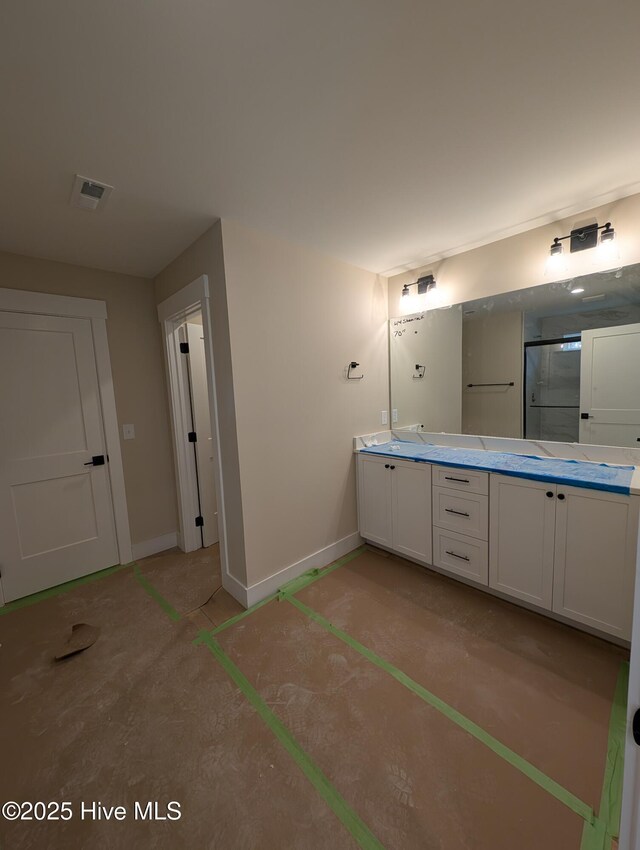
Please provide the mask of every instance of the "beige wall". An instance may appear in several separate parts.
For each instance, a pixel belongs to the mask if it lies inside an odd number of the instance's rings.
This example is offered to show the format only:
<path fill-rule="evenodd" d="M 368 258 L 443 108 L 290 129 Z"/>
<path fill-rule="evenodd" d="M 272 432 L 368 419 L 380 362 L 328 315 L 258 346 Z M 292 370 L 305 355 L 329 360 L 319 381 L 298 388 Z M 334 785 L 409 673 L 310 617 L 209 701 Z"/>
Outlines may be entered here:
<path fill-rule="evenodd" d="M 508 312 L 464 321 L 462 333 L 462 433 L 506 437 L 522 437 L 523 316 L 521 312 Z M 498 383 L 514 381 L 514 387 L 466 387 L 470 383 Z"/>
<path fill-rule="evenodd" d="M 216 390 L 218 399 L 219 435 L 222 458 L 222 476 L 226 517 L 226 543 L 229 574 L 246 586 L 246 571 L 244 541 L 243 510 L 236 431 L 236 407 L 234 397 L 234 385 L 229 336 L 229 325 L 221 224 L 219 220 L 155 278 L 155 292 L 157 303 L 161 302 L 205 273 L 209 280 L 210 305 L 215 366 Z"/>
<path fill-rule="evenodd" d="M 222 227 L 238 437 L 248 584 L 253 584 L 357 531 L 353 436 L 380 428 L 380 411 L 388 407 L 387 279 L 224 219 Z M 363 381 L 346 381 L 344 368 L 351 359 L 358 361 L 365 376 Z"/>
<path fill-rule="evenodd" d="M 0 287 L 105 300 L 108 312 L 107 328 L 119 425 L 133 422 L 136 433 L 135 440 L 123 441 L 120 433 L 128 509 L 133 543 L 149 540 L 175 531 L 177 526 L 175 490 L 160 332 L 152 280 L 5 253 L 0 253 Z"/>
<path fill-rule="evenodd" d="M 414 282 L 421 273 L 433 272 L 437 281 L 437 295 L 440 304 L 454 304 L 473 299 L 547 283 L 554 279 L 544 275 L 545 263 L 553 237 L 566 235 L 574 228 L 598 221 L 599 225 L 611 221 L 616 231 L 616 237 L 620 245 L 621 265 L 640 262 L 640 193 L 585 212 L 451 257 L 390 278 L 389 283 L 389 316 L 396 316 L 426 308 L 412 297 L 410 305 L 403 304 L 400 295 L 402 284 Z M 591 274 L 599 268 L 594 263 L 594 251 L 568 255 L 569 275 Z"/>

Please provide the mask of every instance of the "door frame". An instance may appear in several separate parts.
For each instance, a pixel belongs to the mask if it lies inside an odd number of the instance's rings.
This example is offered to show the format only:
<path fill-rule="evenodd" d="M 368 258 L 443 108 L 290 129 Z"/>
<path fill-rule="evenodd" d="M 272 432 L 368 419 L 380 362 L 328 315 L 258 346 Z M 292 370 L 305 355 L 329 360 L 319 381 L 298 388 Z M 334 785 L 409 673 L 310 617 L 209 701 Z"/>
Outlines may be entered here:
<path fill-rule="evenodd" d="M 189 398 L 179 347 L 179 327 L 195 313 L 200 312 L 202 317 L 210 417 L 214 436 L 214 445 L 216 460 L 214 473 L 218 513 L 218 524 L 221 566 L 223 574 L 228 573 L 228 564 L 226 520 L 215 371 L 208 277 L 205 273 L 158 305 L 158 317 L 161 324 L 164 343 L 173 439 L 180 530 L 177 544 L 186 553 L 202 547 L 199 529 L 195 526 L 194 518 L 197 514 L 197 489 L 192 445 L 184 438 L 190 429 L 188 422 Z"/>
<path fill-rule="evenodd" d="M 633 719 L 640 706 L 640 536 L 639 534 L 636 562 L 636 579 L 635 584 L 629 679 L 629 686 L 627 698 L 627 719 L 624 746 L 624 766 L 620 834 L 620 850 L 638 850 L 640 846 L 640 802 L 637 795 L 640 790 L 640 749 L 634 740 L 632 730 Z M 634 495 L 633 499 L 640 499 Z"/>
<path fill-rule="evenodd" d="M 0 311 L 61 317 L 89 319 L 91 323 L 98 383 L 99 399 L 107 453 L 109 461 L 107 465 L 119 560 L 119 564 L 128 564 L 133 560 L 131 539 L 116 407 L 106 325 L 108 316 L 106 301 L 77 297 L 56 295 L 34 291 L 0 288 Z M 4 603 L 0 579 L 0 604 Z"/>

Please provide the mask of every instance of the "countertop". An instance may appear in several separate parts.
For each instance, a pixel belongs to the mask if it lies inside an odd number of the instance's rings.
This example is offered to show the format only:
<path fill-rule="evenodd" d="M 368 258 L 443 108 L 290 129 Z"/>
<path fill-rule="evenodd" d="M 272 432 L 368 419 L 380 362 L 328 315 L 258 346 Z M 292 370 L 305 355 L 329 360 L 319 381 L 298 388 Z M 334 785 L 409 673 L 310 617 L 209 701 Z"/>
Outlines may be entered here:
<path fill-rule="evenodd" d="M 469 468 L 527 479 L 630 495 L 640 495 L 640 467 L 630 466 L 502 452 L 450 447 L 395 440 L 386 443 L 359 449 L 361 453 L 461 468 Z"/>

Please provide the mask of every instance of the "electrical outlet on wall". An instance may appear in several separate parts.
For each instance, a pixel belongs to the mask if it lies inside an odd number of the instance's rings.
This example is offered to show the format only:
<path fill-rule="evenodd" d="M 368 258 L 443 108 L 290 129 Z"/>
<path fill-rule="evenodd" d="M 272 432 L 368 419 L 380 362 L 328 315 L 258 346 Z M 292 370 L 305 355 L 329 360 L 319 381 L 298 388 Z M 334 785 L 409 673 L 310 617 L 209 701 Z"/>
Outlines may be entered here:
<path fill-rule="evenodd" d="M 125 424 L 122 426 L 123 436 L 123 440 L 130 440 L 135 439 L 135 429 L 133 424 Z"/>
<path fill-rule="evenodd" d="M 388 411 L 386 410 L 382 410 L 381 413 L 381 424 L 383 425 L 387 425 L 388 423 Z"/>
<path fill-rule="evenodd" d="M 398 422 L 398 409 L 393 409 L 392 412 L 392 421 L 394 424 Z"/>

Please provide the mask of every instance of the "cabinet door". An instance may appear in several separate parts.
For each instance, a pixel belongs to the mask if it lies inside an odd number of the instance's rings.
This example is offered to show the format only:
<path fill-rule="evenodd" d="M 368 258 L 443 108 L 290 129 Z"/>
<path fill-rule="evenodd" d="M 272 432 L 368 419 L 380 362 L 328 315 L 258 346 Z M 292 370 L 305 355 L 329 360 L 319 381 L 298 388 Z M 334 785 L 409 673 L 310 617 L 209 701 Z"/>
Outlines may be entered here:
<path fill-rule="evenodd" d="M 547 609 L 552 608 L 556 495 L 556 485 L 492 474 L 490 486 L 490 546 L 489 586 L 506 594 Z"/>
<path fill-rule="evenodd" d="M 362 537 L 370 542 L 391 548 L 392 544 L 391 474 L 389 458 L 358 454 L 357 458 L 358 466 L 358 500 L 359 530 Z"/>
<path fill-rule="evenodd" d="M 409 557 L 432 564 L 431 483 L 431 465 L 407 461 L 391 461 L 393 546 L 394 550 Z"/>
<path fill-rule="evenodd" d="M 554 612 L 624 639 L 630 639 L 632 613 L 638 519 L 638 502 L 636 498 L 610 493 L 558 485 L 558 496 L 556 502 L 556 526 L 553 607 Z"/>

